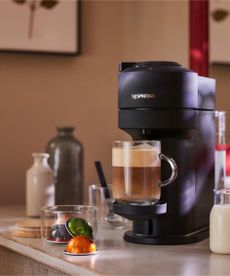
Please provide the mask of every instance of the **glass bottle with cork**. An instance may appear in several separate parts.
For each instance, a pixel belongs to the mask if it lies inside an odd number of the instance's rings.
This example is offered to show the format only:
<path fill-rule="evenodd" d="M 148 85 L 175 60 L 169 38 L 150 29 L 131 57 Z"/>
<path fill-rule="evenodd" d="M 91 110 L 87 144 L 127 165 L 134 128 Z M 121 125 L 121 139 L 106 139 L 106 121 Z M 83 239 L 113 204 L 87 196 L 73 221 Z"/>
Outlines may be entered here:
<path fill-rule="evenodd" d="M 55 205 L 72 205 L 83 204 L 83 147 L 79 140 L 75 138 L 73 133 L 75 128 L 71 126 L 69 127 L 61 127 L 57 128 L 57 135 L 47 143 L 46 152 L 50 154 L 49 163 L 52 168 L 54 172 L 55 188 Z"/>

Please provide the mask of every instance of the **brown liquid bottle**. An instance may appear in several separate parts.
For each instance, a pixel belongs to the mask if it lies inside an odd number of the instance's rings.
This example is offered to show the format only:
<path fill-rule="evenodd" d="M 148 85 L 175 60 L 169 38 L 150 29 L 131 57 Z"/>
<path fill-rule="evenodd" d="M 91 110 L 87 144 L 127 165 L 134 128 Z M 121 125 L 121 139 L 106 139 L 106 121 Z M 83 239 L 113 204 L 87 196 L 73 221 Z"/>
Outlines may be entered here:
<path fill-rule="evenodd" d="M 83 147 L 79 140 L 74 137 L 73 132 L 75 127 L 62 127 L 57 129 L 57 136 L 50 140 L 47 145 L 46 152 L 50 154 L 49 163 L 52 168 L 54 173 L 55 189 L 55 205 L 70 205 L 83 204 Z"/>

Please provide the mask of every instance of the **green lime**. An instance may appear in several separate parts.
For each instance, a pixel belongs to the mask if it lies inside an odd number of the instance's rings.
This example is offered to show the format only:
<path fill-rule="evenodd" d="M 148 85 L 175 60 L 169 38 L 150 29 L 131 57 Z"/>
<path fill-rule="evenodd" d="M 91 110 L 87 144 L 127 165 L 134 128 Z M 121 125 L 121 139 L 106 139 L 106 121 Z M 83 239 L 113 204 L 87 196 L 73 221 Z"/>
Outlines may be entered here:
<path fill-rule="evenodd" d="M 83 235 L 91 239 L 93 239 L 93 230 L 92 228 L 85 219 L 73 217 L 73 218 L 68 219 L 66 223 L 66 227 L 69 233 L 73 236 Z"/>

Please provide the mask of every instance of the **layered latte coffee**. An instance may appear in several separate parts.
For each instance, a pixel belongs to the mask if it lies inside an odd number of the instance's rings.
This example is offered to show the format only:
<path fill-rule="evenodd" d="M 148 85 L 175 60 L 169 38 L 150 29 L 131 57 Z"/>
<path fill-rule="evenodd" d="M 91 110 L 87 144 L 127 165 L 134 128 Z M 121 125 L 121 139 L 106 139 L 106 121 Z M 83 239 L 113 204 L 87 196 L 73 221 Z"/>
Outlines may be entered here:
<path fill-rule="evenodd" d="M 124 203 L 124 202 L 136 204 L 148 204 L 156 202 L 160 197 L 160 177 L 161 163 L 159 157 L 160 150 L 159 147 L 154 147 L 147 144 L 137 145 L 139 146 L 126 147 L 113 147 L 112 152 L 112 187 L 113 197 L 116 201 Z"/>

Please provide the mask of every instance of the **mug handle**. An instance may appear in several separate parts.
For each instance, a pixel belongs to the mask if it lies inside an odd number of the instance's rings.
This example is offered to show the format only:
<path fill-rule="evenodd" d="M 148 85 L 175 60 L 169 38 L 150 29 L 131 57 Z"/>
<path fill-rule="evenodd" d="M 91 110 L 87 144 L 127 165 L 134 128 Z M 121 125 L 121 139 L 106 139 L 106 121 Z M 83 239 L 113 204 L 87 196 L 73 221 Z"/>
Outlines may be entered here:
<path fill-rule="evenodd" d="M 161 153 L 159 155 L 159 159 L 162 160 L 164 160 L 168 162 L 172 170 L 171 176 L 166 180 L 161 182 L 160 185 L 162 187 L 167 185 L 174 181 L 176 179 L 178 172 L 178 168 L 176 163 L 173 159 L 168 157 L 165 155 Z"/>

